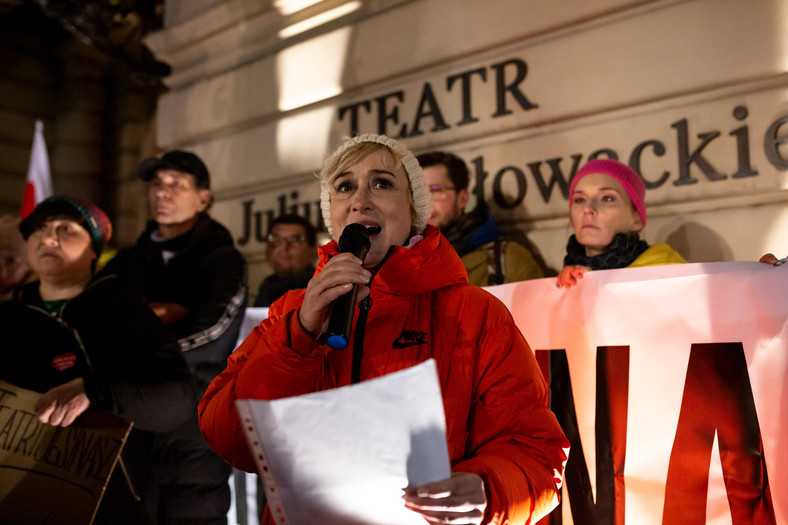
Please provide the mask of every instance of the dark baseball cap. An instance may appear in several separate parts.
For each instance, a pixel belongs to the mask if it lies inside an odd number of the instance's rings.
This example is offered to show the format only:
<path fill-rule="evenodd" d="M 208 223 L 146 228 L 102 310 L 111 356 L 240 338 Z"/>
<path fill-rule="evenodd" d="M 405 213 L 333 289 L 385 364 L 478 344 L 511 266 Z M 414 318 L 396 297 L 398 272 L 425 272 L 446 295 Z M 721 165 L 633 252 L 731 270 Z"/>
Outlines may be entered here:
<path fill-rule="evenodd" d="M 143 160 L 140 164 L 138 170 L 138 177 L 147 182 L 154 176 L 157 170 L 162 169 L 170 169 L 179 171 L 193 175 L 196 180 L 196 186 L 200 189 L 210 189 L 210 178 L 209 173 L 205 165 L 199 157 L 193 153 L 184 151 L 172 150 L 159 157 L 154 157 Z"/>

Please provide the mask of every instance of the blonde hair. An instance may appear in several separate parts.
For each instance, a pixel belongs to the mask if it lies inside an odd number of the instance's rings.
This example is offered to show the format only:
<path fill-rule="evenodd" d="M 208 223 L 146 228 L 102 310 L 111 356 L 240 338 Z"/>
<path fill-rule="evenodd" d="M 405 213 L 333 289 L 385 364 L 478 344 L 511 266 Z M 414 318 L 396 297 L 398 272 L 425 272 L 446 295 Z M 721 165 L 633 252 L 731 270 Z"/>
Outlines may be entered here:
<path fill-rule="evenodd" d="M 391 138 L 384 135 L 366 134 L 347 139 L 334 153 L 325 160 L 319 176 L 321 184 L 321 208 L 325 224 L 330 235 L 334 237 L 331 224 L 330 208 L 332 184 L 338 175 L 376 151 L 387 150 L 394 165 L 390 168 L 397 169 L 402 165 L 408 178 L 411 219 L 412 228 L 418 233 L 422 233 L 430 216 L 432 207 L 431 196 L 422 171 L 416 159 L 403 142 Z"/>

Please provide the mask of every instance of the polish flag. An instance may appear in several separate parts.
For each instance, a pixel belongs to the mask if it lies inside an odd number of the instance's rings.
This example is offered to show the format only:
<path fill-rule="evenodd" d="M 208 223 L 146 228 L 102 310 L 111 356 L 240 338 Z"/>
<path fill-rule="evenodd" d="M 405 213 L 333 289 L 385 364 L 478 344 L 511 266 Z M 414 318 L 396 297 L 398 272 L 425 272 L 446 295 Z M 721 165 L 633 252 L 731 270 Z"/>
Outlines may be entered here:
<path fill-rule="evenodd" d="M 35 127 L 35 132 L 27 176 L 27 180 L 24 193 L 20 214 L 20 218 L 24 218 L 31 213 L 37 204 L 53 194 L 49 162 L 43 132 L 43 122 L 37 119 Z"/>

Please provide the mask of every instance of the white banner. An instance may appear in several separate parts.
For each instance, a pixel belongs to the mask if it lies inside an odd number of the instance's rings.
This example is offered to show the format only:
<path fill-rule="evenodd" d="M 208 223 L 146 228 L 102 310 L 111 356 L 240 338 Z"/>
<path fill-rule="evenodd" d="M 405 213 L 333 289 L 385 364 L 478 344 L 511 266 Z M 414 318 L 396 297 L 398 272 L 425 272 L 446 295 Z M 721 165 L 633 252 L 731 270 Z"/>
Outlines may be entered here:
<path fill-rule="evenodd" d="M 551 403 L 573 445 L 567 468 L 562 509 L 556 512 L 551 523 L 723 524 L 788 523 L 788 452 L 778 444 L 788 425 L 788 266 L 773 267 L 755 261 L 679 265 L 589 272 L 576 288 L 558 289 L 553 278 L 487 288 L 510 308 L 523 334 L 535 352 L 551 385 Z"/>

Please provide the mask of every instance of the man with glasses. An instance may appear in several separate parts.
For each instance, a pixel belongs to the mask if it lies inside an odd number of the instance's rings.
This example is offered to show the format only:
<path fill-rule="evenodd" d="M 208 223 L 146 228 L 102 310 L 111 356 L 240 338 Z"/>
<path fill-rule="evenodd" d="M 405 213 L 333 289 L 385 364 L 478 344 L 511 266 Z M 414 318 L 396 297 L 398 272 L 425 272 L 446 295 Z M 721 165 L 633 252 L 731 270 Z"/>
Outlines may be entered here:
<path fill-rule="evenodd" d="M 429 223 L 437 226 L 459 254 L 467 270 L 470 283 L 479 286 L 487 286 L 544 277 L 542 265 L 538 263 L 531 251 L 517 242 L 507 240 L 483 202 L 478 203 L 473 211 L 465 214 L 465 207 L 469 199 L 469 175 L 466 163 L 454 154 L 434 150 L 417 156 L 433 198 L 433 208 Z"/>
<path fill-rule="evenodd" d="M 267 307 L 289 290 L 294 289 L 306 288 L 307 284 L 313 275 L 315 270 L 314 262 L 317 256 L 316 245 L 316 231 L 313 225 L 306 219 L 298 215 L 291 214 L 279 216 L 271 222 L 266 240 L 266 259 L 274 273 L 263 280 L 254 303 L 254 307 Z"/>
<path fill-rule="evenodd" d="M 237 340 L 247 301 L 246 264 L 227 229 L 207 214 L 212 201 L 209 172 L 200 158 L 191 152 L 173 150 L 160 157 L 143 160 L 138 169 L 138 177 L 147 183 L 150 211 L 153 218 L 134 246 L 122 250 L 106 265 L 105 272 L 115 274 L 129 283 L 149 305 L 176 338 L 193 375 L 199 399 L 213 378 L 223 370 Z M 232 468 L 208 447 L 199 430 L 195 405 L 192 418 L 172 432 L 158 436 L 153 445 L 157 463 L 160 501 L 158 507 L 159 524 L 181 524 L 224 525 L 230 505 L 229 479 Z"/>

